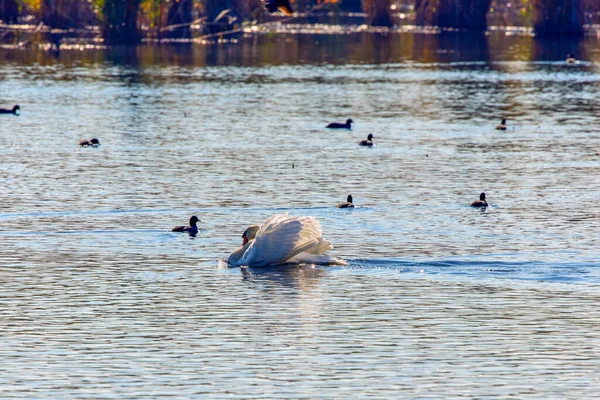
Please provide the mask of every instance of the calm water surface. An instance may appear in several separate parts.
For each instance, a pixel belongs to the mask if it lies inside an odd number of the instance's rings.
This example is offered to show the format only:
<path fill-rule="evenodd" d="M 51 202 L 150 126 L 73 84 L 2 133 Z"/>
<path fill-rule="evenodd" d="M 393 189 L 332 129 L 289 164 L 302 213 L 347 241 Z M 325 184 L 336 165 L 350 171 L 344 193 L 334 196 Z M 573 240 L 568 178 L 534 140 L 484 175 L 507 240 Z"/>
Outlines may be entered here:
<path fill-rule="evenodd" d="M 0 50 L 0 106 L 21 105 L 23 115 L 0 117 L 0 394 L 1 398 L 402 398 L 594 398 L 600 390 L 600 209 L 600 51 L 595 37 L 572 43 L 544 43 L 528 37 L 491 36 L 475 41 L 459 37 L 367 34 L 355 36 L 291 35 L 249 37 L 226 45 L 62 52 L 56 58 L 37 50 Z M 318 217 L 335 255 L 349 259 L 349 267 L 226 268 L 220 261 L 239 245 L 244 228 L 281 212 Z M 172 226 L 186 223 L 192 213 L 201 217 L 202 232 L 195 238 L 169 232 Z M 324 125 L 350 117 L 357 123 L 352 131 L 326 131 Z M 484 190 L 493 206 L 482 213 L 467 206 Z M 359 208 L 349 211 L 333 207 L 351 193 Z M 574 48 L 584 61 L 568 66 L 560 60 Z M 78 148 L 78 140 L 99 137 L 101 148 Z M 374 132 L 376 147 L 362 149 L 356 143 Z M 493 130 L 503 116 L 509 120 L 506 133 Z"/>

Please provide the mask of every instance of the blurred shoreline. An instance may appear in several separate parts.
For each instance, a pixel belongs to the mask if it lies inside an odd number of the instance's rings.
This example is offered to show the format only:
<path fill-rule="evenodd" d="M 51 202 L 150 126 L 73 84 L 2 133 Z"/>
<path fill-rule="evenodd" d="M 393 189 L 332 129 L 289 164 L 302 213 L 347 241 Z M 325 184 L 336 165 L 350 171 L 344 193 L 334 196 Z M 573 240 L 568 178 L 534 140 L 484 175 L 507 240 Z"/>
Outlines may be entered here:
<path fill-rule="evenodd" d="M 280 24 L 274 23 L 259 26 L 249 26 L 234 34 L 207 38 L 199 40 L 162 42 L 147 40 L 135 48 L 123 46 L 106 46 L 99 40 L 91 38 L 64 38 L 57 48 L 40 34 L 31 40 L 8 44 L 0 44 L 0 66 L 14 64 L 94 64 L 108 62 L 118 65 L 151 66 L 198 66 L 229 65 L 246 66 L 324 64 L 373 64 L 414 62 L 429 63 L 476 62 L 487 63 L 519 61 L 530 62 L 562 62 L 567 53 L 572 53 L 583 62 L 600 62 L 600 36 L 590 29 L 584 37 L 535 37 L 529 28 L 491 26 L 485 33 L 449 32 L 409 25 L 389 29 L 362 25 L 334 25 L 311 23 Z"/>

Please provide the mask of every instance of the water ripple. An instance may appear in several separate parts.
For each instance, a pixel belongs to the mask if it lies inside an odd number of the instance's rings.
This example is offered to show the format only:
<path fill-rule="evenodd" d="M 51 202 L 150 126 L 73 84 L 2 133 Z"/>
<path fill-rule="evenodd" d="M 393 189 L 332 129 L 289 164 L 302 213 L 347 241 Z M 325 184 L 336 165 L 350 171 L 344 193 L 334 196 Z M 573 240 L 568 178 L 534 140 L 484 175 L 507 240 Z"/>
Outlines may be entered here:
<path fill-rule="evenodd" d="M 261 35 L 254 46 L 181 49 L 179 61 L 163 60 L 163 49 L 149 47 L 129 56 L 143 60 L 118 62 L 118 57 L 98 61 L 98 54 L 64 55 L 55 61 L 24 52 L 0 58 L 0 92 L 5 103 L 17 98 L 23 111 L 21 117 L 3 116 L 0 131 L 0 319 L 0 388 L 3 398 L 413 398 L 595 398 L 599 390 L 599 243 L 600 136 L 595 128 L 600 122 L 597 59 L 573 67 L 541 57 L 524 58 L 513 48 L 483 59 L 437 35 L 410 38 L 413 56 L 393 52 L 406 48 L 391 37 L 376 49 L 369 35 L 349 38 L 350 47 L 320 34 L 321 45 L 306 35 L 294 42 L 269 42 Z M 335 255 L 349 259 L 348 267 L 228 268 L 219 262 L 238 246 L 245 227 L 282 212 L 318 217 Z M 197 237 L 169 232 L 171 227 L 186 223 L 193 213 L 202 219 Z M 355 45 L 372 49 L 361 62 L 341 66 L 340 57 L 363 57 L 348 51 Z M 326 131 L 325 124 L 351 117 L 356 121 L 353 131 Z M 482 212 L 468 206 L 484 190 L 492 206 Z M 98 137 L 103 145 L 95 149 L 77 147 L 78 140 Z M 352 211 L 334 208 L 351 193 L 358 207 Z M 377 146 L 366 150 L 356 143 L 373 132 Z M 510 129 L 498 133 L 493 127 L 505 116 Z M 514 38 L 519 46 L 532 38 Z"/>

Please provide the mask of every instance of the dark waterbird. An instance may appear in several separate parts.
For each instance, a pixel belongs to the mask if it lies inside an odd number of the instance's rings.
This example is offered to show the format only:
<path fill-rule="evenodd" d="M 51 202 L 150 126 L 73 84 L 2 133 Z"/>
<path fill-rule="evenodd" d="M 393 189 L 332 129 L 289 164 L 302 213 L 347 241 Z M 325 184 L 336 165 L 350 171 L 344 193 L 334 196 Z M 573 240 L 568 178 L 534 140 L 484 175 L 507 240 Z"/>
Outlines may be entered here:
<path fill-rule="evenodd" d="M 293 15 L 293 11 L 289 0 L 261 0 L 268 12 L 273 13 L 277 11 L 277 10 L 281 11 L 285 15 L 289 16 Z"/>
<path fill-rule="evenodd" d="M 374 144 L 372 140 L 374 138 L 373 134 L 369 134 L 366 140 L 362 140 L 359 144 L 359 145 L 364 146 L 372 147 Z"/>
<path fill-rule="evenodd" d="M 348 120 L 344 123 L 340 123 L 334 122 L 335 123 L 331 123 L 325 128 L 334 129 L 351 129 L 351 125 L 354 121 L 351 119 L 346 119 Z"/>
<path fill-rule="evenodd" d="M 481 193 L 479 199 L 471 203 L 471 207 L 481 208 L 488 207 L 488 204 L 486 200 L 486 196 L 485 193 Z"/>
<path fill-rule="evenodd" d="M 179 226 L 175 227 L 170 231 L 175 232 L 187 232 L 191 235 L 195 235 L 199 232 L 198 231 L 197 223 L 200 222 L 200 221 L 197 216 L 192 216 L 189 221 L 189 226 Z"/>
<path fill-rule="evenodd" d="M 507 129 L 506 124 L 506 119 L 502 119 L 501 123 L 498 125 L 497 125 L 495 129 L 498 130 L 505 130 Z"/>
<path fill-rule="evenodd" d="M 20 112 L 20 107 L 19 105 L 15 105 L 12 109 L 8 109 L 0 108 L 0 114 L 11 114 L 18 115 L 18 112 Z"/>
<path fill-rule="evenodd" d="M 573 64 L 577 62 L 577 60 L 573 54 L 572 53 L 568 53 L 566 57 L 566 58 L 565 62 L 569 64 Z"/>
<path fill-rule="evenodd" d="M 338 208 L 354 208 L 353 199 L 351 195 L 348 195 L 347 200 L 346 202 L 338 204 L 337 207 Z"/>
<path fill-rule="evenodd" d="M 98 139 L 97 138 L 93 138 L 89 140 L 84 140 L 79 142 L 79 146 L 84 147 L 98 147 L 100 144 Z"/>

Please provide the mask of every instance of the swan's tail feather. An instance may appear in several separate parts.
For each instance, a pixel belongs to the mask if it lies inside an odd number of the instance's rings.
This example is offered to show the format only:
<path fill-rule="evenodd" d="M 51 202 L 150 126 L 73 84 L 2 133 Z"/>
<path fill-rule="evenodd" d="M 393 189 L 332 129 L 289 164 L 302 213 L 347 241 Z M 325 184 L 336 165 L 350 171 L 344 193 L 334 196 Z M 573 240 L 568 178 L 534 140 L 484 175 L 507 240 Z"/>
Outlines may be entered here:
<path fill-rule="evenodd" d="M 322 238 L 319 238 L 315 244 L 310 248 L 305 251 L 308 253 L 317 255 L 327 251 L 333 249 L 333 245 L 327 240 Z"/>
<path fill-rule="evenodd" d="M 322 238 L 322 229 L 318 220 L 313 217 L 301 217 L 299 219 L 302 225 L 300 233 L 300 236 L 292 250 L 289 254 L 291 258 L 301 253 L 307 253 L 315 255 L 318 255 L 334 248 L 328 240 Z"/>

